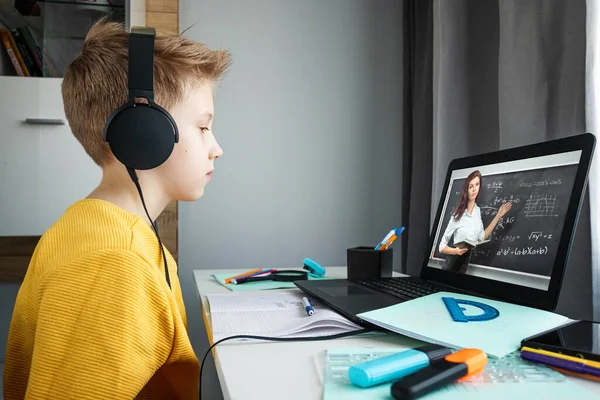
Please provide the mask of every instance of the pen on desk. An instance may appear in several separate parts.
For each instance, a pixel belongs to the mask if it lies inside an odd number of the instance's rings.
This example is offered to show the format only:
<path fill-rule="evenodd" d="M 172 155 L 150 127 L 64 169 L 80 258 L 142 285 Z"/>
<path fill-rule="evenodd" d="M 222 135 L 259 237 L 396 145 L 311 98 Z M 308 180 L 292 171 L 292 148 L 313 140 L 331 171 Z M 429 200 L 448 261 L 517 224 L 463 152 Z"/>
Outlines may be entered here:
<path fill-rule="evenodd" d="M 277 271 L 276 269 L 268 269 L 266 270 L 262 270 L 259 272 L 248 275 L 240 276 L 242 277 L 232 278 L 230 283 L 235 284 L 241 284 L 250 281 L 252 281 L 252 278 L 259 277 L 270 274 Z"/>
<path fill-rule="evenodd" d="M 307 297 L 303 297 L 302 300 L 303 306 L 304 306 L 306 311 L 309 316 L 314 314 L 314 309 L 312 306 L 312 305 Z"/>
<path fill-rule="evenodd" d="M 531 353 L 535 353 L 551 357 L 558 358 L 579 363 L 591 366 L 600 370 L 600 362 L 598 361 L 587 360 L 579 357 L 567 355 L 565 354 L 553 352 L 547 350 L 537 349 L 525 346 L 521 347 L 521 352 L 525 351 Z"/>
<path fill-rule="evenodd" d="M 392 229 L 384 238 L 375 248 L 375 250 L 385 250 L 390 247 L 392 243 L 396 240 L 405 229 L 406 228 L 402 227 L 400 228 Z"/>
<path fill-rule="evenodd" d="M 593 376 L 600 377 L 600 369 L 594 367 L 581 362 L 573 361 L 566 359 L 559 358 L 522 350 L 520 354 L 522 358 L 528 361 L 539 363 L 553 367 L 561 368 L 579 374 L 588 374 Z"/>
<path fill-rule="evenodd" d="M 245 272 L 231 277 L 225 279 L 225 283 L 231 283 L 232 279 L 234 279 L 238 278 L 252 275 L 258 273 L 260 273 L 264 270 L 261 268 L 257 268 L 259 269 L 254 269 L 250 271 Z"/>

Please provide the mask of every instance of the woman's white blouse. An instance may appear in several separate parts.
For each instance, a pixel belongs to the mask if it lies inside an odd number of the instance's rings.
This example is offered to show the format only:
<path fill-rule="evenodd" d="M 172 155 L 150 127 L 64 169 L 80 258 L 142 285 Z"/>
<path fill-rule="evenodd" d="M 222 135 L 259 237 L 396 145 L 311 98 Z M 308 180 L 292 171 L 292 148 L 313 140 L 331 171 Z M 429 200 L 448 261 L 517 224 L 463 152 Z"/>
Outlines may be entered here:
<path fill-rule="evenodd" d="M 448 244 L 453 234 L 454 234 L 454 239 L 453 243 L 458 243 L 466 239 L 474 241 L 480 241 L 484 239 L 484 228 L 481 216 L 480 208 L 475 204 L 471 215 L 465 210 L 460 220 L 456 221 L 454 217 L 452 216 L 444 233 L 438 249 L 441 252 L 444 247 Z"/>

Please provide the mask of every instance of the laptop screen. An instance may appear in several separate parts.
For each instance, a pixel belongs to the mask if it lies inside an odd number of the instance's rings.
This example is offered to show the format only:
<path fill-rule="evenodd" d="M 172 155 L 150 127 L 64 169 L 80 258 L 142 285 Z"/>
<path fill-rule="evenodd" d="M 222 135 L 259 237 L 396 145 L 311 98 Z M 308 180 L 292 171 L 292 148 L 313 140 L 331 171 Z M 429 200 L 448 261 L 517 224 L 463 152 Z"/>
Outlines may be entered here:
<path fill-rule="evenodd" d="M 452 171 L 447 192 L 442 195 L 443 208 L 429 257 L 428 266 L 460 274 L 464 274 L 541 290 L 548 290 L 567 212 L 582 152 L 578 150 L 462 169 Z"/>

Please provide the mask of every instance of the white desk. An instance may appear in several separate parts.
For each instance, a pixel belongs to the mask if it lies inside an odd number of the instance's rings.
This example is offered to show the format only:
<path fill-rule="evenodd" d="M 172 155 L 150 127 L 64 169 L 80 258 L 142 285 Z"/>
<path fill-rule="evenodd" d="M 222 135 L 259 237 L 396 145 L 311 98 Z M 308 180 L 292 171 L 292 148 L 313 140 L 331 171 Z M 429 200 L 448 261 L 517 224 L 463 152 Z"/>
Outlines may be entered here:
<path fill-rule="evenodd" d="M 335 340 L 327 340 L 312 342 L 225 342 L 216 346 L 213 353 L 222 391 L 225 399 L 259 399 L 263 400 L 276 399 L 302 400 L 322 399 L 323 383 L 324 355 L 327 348 L 352 347 L 385 347 L 412 348 L 423 343 L 406 337 L 392 333 L 383 336 L 355 338 L 351 337 Z M 207 305 L 206 294 L 230 291 L 216 282 L 211 276 L 228 270 L 222 270 L 194 270 L 194 276 L 201 301 L 204 321 L 209 340 L 212 344 L 211 320 Z M 346 267 L 326 267 L 328 276 L 346 278 Z M 600 399 L 600 383 L 570 377 L 597 393 Z M 240 270 L 231 270 L 231 275 L 235 275 Z M 197 354 L 200 359 L 205 355 Z"/>

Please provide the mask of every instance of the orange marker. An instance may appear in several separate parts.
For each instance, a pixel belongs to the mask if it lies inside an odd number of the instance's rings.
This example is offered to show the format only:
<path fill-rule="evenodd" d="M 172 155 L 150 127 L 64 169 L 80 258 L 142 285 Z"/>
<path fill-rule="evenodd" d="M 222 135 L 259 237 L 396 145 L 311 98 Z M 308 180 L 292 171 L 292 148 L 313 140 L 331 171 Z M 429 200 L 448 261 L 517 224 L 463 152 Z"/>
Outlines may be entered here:
<path fill-rule="evenodd" d="M 391 390 L 392 397 L 395 399 L 414 399 L 431 392 L 449 383 L 459 380 L 463 380 L 469 378 L 482 372 L 487 364 L 487 357 L 486 353 L 478 349 L 467 348 L 456 352 L 445 357 L 441 360 L 429 366 L 403 378 L 392 385 Z"/>
<path fill-rule="evenodd" d="M 397 236 L 394 234 L 389 238 L 387 242 L 380 247 L 379 250 L 385 250 L 390 247 L 392 243 L 396 240 Z"/>
<path fill-rule="evenodd" d="M 227 284 L 232 282 L 230 280 L 255 274 L 263 271 L 263 269 L 262 268 L 258 268 L 250 271 L 245 272 L 241 274 L 227 278 L 226 278 L 224 282 Z"/>

